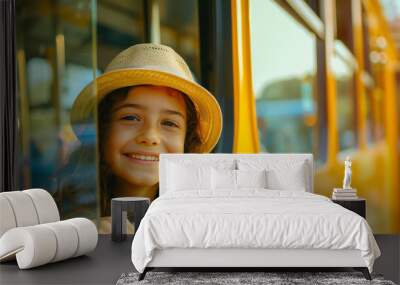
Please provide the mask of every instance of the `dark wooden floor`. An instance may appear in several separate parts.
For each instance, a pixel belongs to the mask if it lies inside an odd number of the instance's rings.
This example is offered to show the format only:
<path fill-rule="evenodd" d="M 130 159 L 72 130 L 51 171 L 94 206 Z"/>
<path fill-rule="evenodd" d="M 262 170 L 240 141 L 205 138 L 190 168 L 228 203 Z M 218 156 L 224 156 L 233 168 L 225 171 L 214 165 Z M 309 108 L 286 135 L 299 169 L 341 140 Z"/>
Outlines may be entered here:
<path fill-rule="evenodd" d="M 113 243 L 109 235 L 101 235 L 99 238 L 99 243 L 95 251 L 88 255 L 28 270 L 19 270 L 15 262 L 4 263 L 0 265 L 0 285 L 17 284 L 115 284 L 121 274 L 125 272 L 133 272 L 134 268 L 131 262 L 130 255 L 131 242 L 132 238 L 120 243 Z M 388 235 L 375 235 L 376 239 L 382 252 L 382 256 L 376 261 L 374 268 L 374 272 L 383 274 L 385 278 L 393 281 L 398 284 L 400 281 L 400 236 Z"/>
<path fill-rule="evenodd" d="M 400 235 L 375 235 L 375 238 L 378 244 L 381 251 L 381 257 L 376 260 L 374 267 L 374 272 L 383 274 L 386 279 L 391 280 L 397 284 L 400 284 Z"/>
<path fill-rule="evenodd" d="M 97 247 L 94 251 L 86 256 L 83 256 L 27 270 L 19 270 L 16 262 L 11 262 L 0 264 L 0 285 L 11 284 L 115 284 L 122 273 L 127 272 L 131 272 L 135 270 L 131 261 L 130 255 L 132 238 L 120 243 L 112 242 L 110 235 L 100 235 Z"/>

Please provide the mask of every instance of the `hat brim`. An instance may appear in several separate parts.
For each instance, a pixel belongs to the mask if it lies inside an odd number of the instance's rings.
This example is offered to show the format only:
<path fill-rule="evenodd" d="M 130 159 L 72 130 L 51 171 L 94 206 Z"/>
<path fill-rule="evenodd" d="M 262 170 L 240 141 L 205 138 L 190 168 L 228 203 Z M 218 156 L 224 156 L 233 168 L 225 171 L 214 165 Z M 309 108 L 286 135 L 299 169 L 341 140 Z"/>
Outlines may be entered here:
<path fill-rule="evenodd" d="M 180 91 L 188 96 L 194 104 L 198 113 L 199 121 L 199 128 L 202 144 L 198 149 L 198 153 L 208 153 L 214 148 L 218 141 L 222 130 L 222 115 L 220 107 L 217 101 L 213 95 L 200 85 L 173 74 L 161 71 L 148 69 L 129 68 L 127 69 L 120 69 L 108 72 L 98 77 L 83 89 L 74 102 L 71 112 L 71 123 L 74 131 L 78 138 L 84 131 L 85 124 L 90 120 L 94 113 L 97 103 L 101 101 L 107 94 L 117 89 L 125 87 L 141 85 L 152 85 L 169 87 Z"/>

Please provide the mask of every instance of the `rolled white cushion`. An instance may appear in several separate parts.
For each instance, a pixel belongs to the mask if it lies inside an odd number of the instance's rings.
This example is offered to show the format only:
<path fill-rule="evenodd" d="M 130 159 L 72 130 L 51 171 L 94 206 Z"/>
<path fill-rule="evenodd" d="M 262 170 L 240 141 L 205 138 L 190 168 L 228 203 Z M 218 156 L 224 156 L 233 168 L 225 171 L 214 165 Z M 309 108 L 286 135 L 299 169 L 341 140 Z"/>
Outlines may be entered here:
<path fill-rule="evenodd" d="M 15 218 L 12 207 L 11 206 L 9 201 L 4 196 L 0 195 L 0 237 L 6 232 L 10 229 L 17 227 Z"/>
<path fill-rule="evenodd" d="M 6 192 L 0 193 L 0 195 L 6 198 L 9 202 L 15 216 L 16 224 L 17 227 L 22 227 L 35 225 L 39 223 L 38 216 L 34 205 L 32 200 L 29 195 L 21 191 L 12 191 L 10 192 Z"/>
<path fill-rule="evenodd" d="M 71 228 L 71 224 L 66 221 L 61 221 L 59 222 L 50 223 L 46 224 L 43 224 L 43 226 L 48 228 L 55 234 L 56 238 L 57 245 L 56 252 L 51 262 L 56 262 L 62 260 L 67 259 L 74 256 L 78 248 L 78 234 L 75 229 Z"/>
<path fill-rule="evenodd" d="M 88 253 L 96 247 L 98 238 L 97 234 L 97 230 L 94 224 L 89 220 L 82 217 L 63 221 L 26 227 L 20 227 L 9 230 L 0 238 L 0 261 L 7 260 L 16 255 L 17 262 L 20 269 L 26 269 L 42 265 L 47 263 L 54 262 Z"/>
<path fill-rule="evenodd" d="M 14 228 L 6 232 L 0 239 L 0 260 L 7 258 L 8 259 L 16 254 L 17 263 L 20 269 L 26 269 L 42 265 L 50 262 L 55 255 L 57 246 L 56 238 L 53 232 L 48 228 L 41 225 L 35 225 L 37 226 L 22 227 Z"/>
<path fill-rule="evenodd" d="M 83 218 L 74 218 L 64 221 L 71 224 L 76 230 L 78 234 L 78 247 L 74 256 L 74 257 L 85 254 L 95 249 L 98 241 L 98 234 L 97 229 L 93 222 L 87 219 Z"/>
<path fill-rule="evenodd" d="M 42 189 L 29 189 L 22 192 L 29 195 L 33 202 L 39 219 L 39 224 L 49 223 L 59 221 L 60 219 L 59 213 L 55 202 L 53 198 L 50 193 Z"/>

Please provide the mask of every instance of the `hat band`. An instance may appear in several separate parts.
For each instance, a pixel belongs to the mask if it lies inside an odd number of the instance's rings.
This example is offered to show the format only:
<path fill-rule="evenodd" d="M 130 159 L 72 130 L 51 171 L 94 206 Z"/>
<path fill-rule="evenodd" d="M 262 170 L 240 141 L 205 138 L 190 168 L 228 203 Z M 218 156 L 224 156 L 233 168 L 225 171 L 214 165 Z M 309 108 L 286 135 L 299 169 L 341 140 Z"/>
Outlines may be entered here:
<path fill-rule="evenodd" d="M 116 71 L 119 70 L 128 69 L 147 70 L 159 71 L 171 74 L 182 78 L 189 81 L 195 82 L 190 73 L 189 75 L 178 69 L 167 67 L 169 66 L 149 65 L 142 65 L 138 66 L 132 65 L 133 66 L 129 66 L 122 68 L 116 68 L 105 70 L 107 71 L 103 74 L 110 72 Z"/>

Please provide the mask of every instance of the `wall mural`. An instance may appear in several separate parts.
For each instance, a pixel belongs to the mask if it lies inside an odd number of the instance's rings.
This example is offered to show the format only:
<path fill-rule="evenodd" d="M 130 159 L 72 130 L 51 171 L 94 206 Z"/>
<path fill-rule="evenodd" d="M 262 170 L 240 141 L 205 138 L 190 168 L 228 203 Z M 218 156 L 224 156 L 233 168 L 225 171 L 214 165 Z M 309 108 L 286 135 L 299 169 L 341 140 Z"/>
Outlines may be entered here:
<path fill-rule="evenodd" d="M 351 29 L 338 6 L 336 13 L 337 34 L 332 42 L 333 50 L 329 58 L 320 51 L 324 49 L 319 34 L 307 28 L 288 12 L 281 1 L 249 0 L 249 27 L 251 35 L 247 50 L 239 50 L 251 68 L 251 89 L 232 94 L 212 94 L 203 88 L 202 74 L 210 68 L 209 59 L 200 57 L 200 2 L 196 0 L 158 0 L 155 8 L 144 7 L 142 0 L 52 1 L 23 1 L 16 2 L 19 123 L 19 185 L 21 189 L 45 188 L 57 201 L 62 218 L 85 217 L 96 221 L 101 232 L 110 232 L 110 198 L 124 196 L 143 196 L 154 200 L 158 194 L 158 157 L 160 153 L 205 153 L 221 149 L 226 143 L 234 146 L 233 152 L 313 153 L 315 162 L 314 192 L 330 197 L 334 188 L 342 187 L 344 177 L 343 164 L 347 156 L 352 160 L 352 187 L 357 189 L 357 195 L 366 199 L 368 221 L 375 233 L 400 233 L 400 177 L 398 102 L 394 67 L 396 60 L 392 42 L 381 32 L 383 23 L 368 20 L 379 12 L 362 3 L 362 57 L 356 54 L 346 31 Z M 330 90 L 326 88 L 324 64 L 328 59 L 332 66 L 329 74 Z M 238 132 L 233 136 L 217 140 L 227 127 Z M 221 111 L 234 114 L 233 119 L 222 122 Z M 254 104 L 254 119 L 249 115 L 248 102 Z M 149 21 L 149 10 L 158 21 Z M 317 7 L 310 6 L 320 21 Z M 240 64 L 232 72 L 239 75 Z M 215 98 L 223 101 L 221 108 Z M 143 45 L 146 41 L 158 44 Z M 345 0 L 336 5 L 347 5 Z"/>

